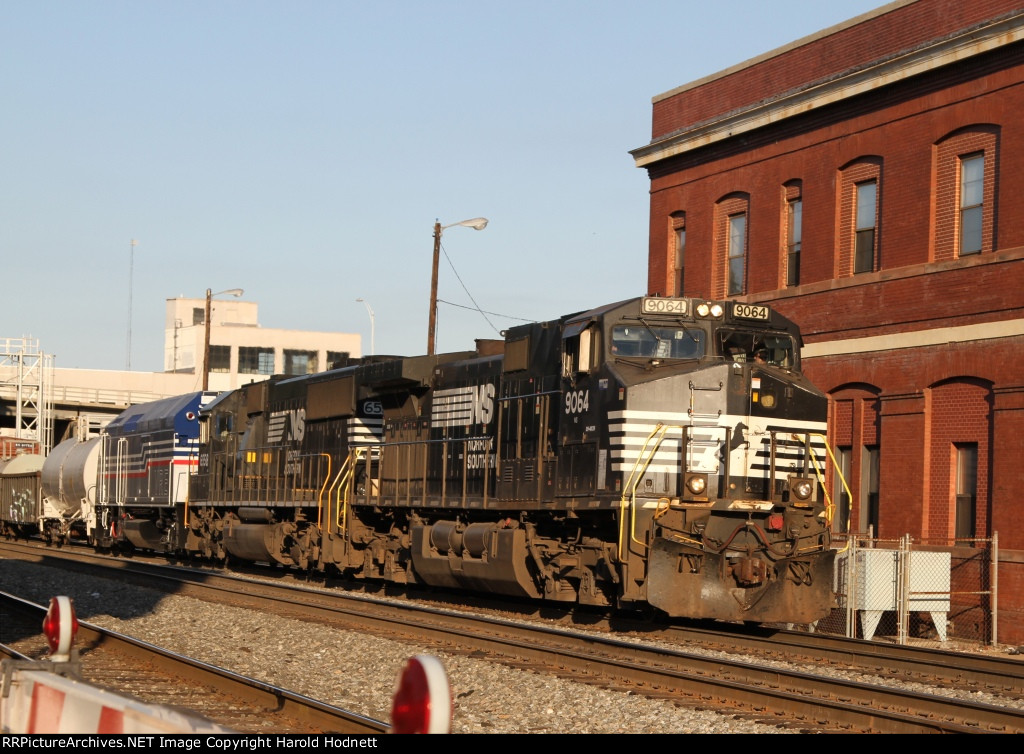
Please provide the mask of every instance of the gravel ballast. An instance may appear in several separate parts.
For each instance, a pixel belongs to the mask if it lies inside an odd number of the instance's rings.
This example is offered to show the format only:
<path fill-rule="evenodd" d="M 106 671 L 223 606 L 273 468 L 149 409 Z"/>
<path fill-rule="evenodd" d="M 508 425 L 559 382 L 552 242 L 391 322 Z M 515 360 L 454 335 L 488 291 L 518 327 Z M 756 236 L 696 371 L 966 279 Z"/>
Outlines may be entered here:
<path fill-rule="evenodd" d="M 395 683 L 409 657 L 431 652 L 440 659 L 448 673 L 454 704 L 451 733 L 794 733 L 798 731 L 614 691 L 460 655 L 439 653 L 391 640 L 226 606 L 218 607 L 202 601 L 15 560 L 0 560 L 0 590 L 44 605 L 57 594 L 72 597 L 79 619 L 369 717 L 388 722 Z"/>

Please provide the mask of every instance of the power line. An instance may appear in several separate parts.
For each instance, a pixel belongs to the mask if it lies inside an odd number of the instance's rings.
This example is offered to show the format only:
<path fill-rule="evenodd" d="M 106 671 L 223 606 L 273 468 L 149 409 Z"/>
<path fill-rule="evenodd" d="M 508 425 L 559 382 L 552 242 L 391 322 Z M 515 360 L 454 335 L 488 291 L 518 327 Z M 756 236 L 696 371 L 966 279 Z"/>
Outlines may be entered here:
<path fill-rule="evenodd" d="M 468 307 L 461 307 L 477 311 L 483 316 L 485 320 L 495 332 L 500 335 L 500 331 L 487 317 L 468 290 L 447 253 L 442 244 L 441 248 L 444 252 L 445 258 L 463 289 L 466 294 L 474 304 L 475 309 Z"/>
<path fill-rule="evenodd" d="M 438 303 L 443 303 L 454 307 L 489 315 L 517 321 L 527 323 L 535 323 L 539 320 L 518 317 L 492 312 L 486 312 L 474 307 L 471 307 L 454 303 L 443 299 L 438 299 Z"/>
<path fill-rule="evenodd" d="M 448 301 L 437 299 L 435 303 L 443 303 L 453 307 L 476 312 L 480 314 L 497 335 L 502 336 L 502 331 L 498 329 L 488 317 L 488 315 L 521 322 L 530 323 L 536 322 L 537 320 L 518 317 L 492 312 L 482 310 L 469 291 L 443 246 L 443 244 L 439 244 L 447 262 L 463 290 L 473 303 L 472 307 L 458 304 Z"/>

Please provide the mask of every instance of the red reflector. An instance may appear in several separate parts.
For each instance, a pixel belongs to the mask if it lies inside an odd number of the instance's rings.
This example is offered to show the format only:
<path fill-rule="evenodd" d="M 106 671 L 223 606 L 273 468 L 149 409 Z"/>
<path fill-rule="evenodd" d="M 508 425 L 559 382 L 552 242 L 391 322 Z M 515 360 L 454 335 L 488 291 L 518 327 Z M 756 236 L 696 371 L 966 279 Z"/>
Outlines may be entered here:
<path fill-rule="evenodd" d="M 772 531 L 782 531 L 784 524 L 784 516 L 781 514 L 773 514 L 768 517 L 767 528 Z"/>
<path fill-rule="evenodd" d="M 65 596 L 52 597 L 42 625 L 51 654 L 62 655 L 67 655 L 79 627 L 78 621 L 70 598 Z"/>
<path fill-rule="evenodd" d="M 391 733 L 408 734 L 448 733 L 450 729 L 452 701 L 447 677 L 439 660 L 429 655 L 419 655 L 410 659 L 401 673 L 393 699 L 391 719 Z"/>

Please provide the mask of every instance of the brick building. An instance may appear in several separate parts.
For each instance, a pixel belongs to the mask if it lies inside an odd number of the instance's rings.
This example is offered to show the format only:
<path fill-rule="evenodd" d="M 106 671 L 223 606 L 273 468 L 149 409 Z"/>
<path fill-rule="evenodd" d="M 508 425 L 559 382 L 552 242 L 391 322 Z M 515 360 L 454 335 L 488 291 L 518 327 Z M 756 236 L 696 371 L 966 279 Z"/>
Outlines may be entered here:
<path fill-rule="evenodd" d="M 1024 11 L 1008 0 L 902 0 L 654 98 L 652 140 L 630 153 L 651 179 L 648 294 L 734 298 L 769 303 L 799 323 L 805 336 L 804 367 L 812 379 L 830 395 L 830 435 L 853 494 L 838 492 L 837 528 L 895 538 L 904 534 L 965 548 L 998 534 L 999 641 L 1024 643 L 1024 529 L 1016 521 L 1024 479 L 1024 201 Z"/>

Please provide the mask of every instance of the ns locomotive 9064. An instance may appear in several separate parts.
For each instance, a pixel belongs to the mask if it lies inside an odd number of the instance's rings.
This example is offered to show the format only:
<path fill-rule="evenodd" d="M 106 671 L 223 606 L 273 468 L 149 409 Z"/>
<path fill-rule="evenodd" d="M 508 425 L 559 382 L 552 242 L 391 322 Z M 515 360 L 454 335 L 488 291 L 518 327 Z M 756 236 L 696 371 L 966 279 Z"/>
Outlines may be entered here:
<path fill-rule="evenodd" d="M 198 467 L 167 548 L 385 580 L 589 605 L 656 608 L 672 616 L 754 622 L 809 623 L 826 615 L 832 606 L 831 508 L 824 493 L 826 398 L 800 373 L 800 334 L 794 324 L 764 305 L 676 298 L 640 298 L 506 331 L 503 341 L 479 342 L 475 352 L 402 358 L 376 358 L 321 374 L 256 382 L 221 396 L 200 410 Z"/>

